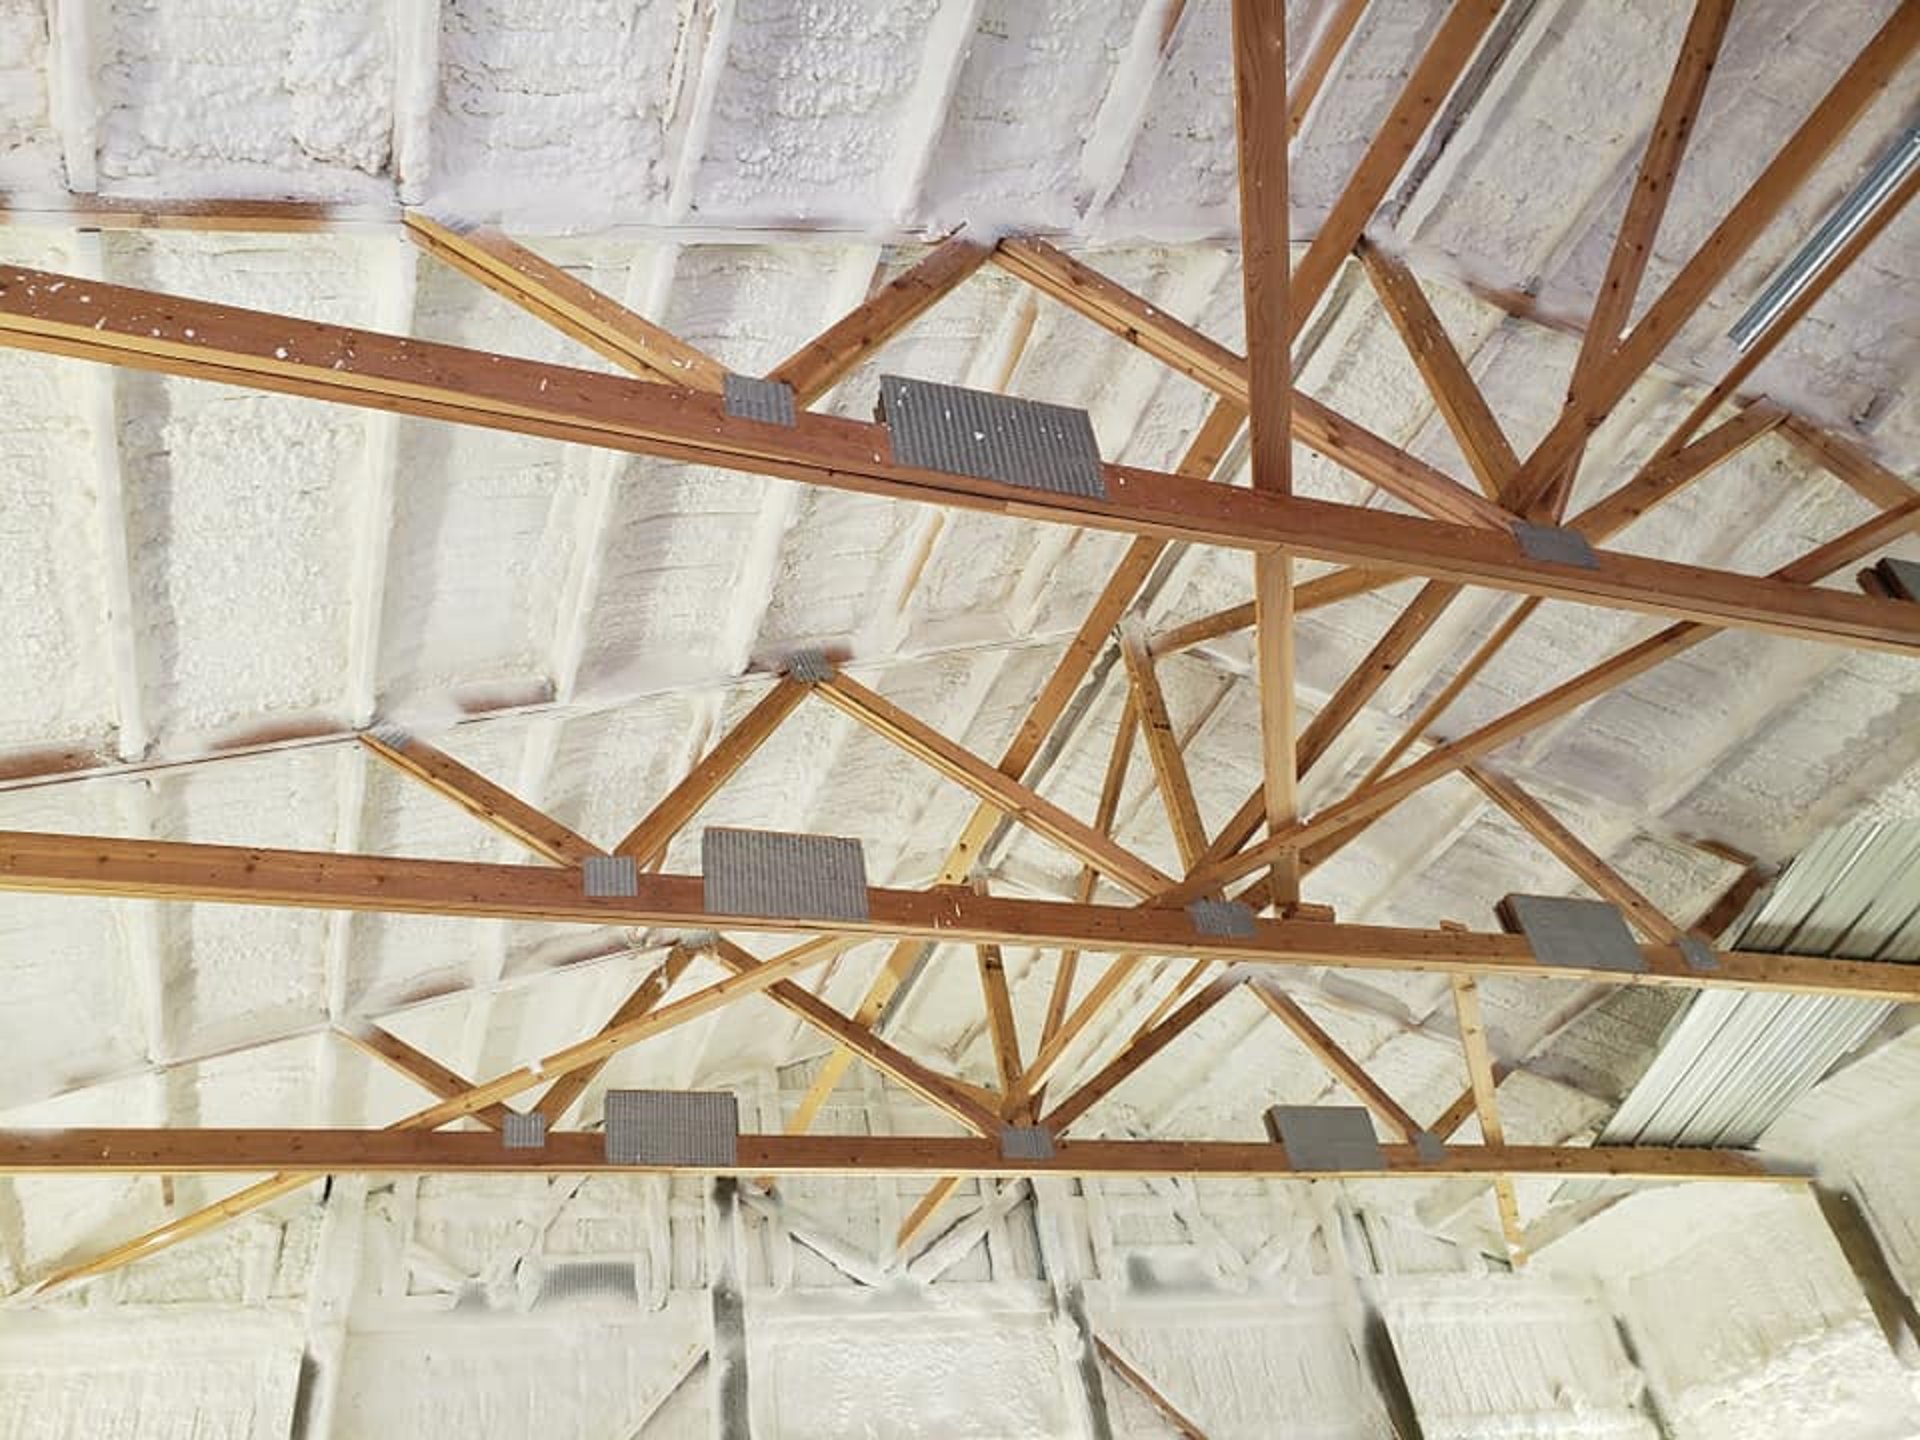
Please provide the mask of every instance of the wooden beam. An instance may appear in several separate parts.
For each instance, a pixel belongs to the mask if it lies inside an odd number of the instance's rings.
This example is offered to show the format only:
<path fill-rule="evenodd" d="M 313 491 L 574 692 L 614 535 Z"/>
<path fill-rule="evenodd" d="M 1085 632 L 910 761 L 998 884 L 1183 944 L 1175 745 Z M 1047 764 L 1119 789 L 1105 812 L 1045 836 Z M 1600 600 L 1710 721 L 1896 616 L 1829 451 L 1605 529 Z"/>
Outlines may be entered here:
<path fill-rule="evenodd" d="M 1151 1030 L 1128 1045 L 1103 1068 L 1042 1117 L 1041 1124 L 1058 1135 L 1185 1032 L 1243 982 L 1238 975 L 1228 974 L 1215 979 Z"/>
<path fill-rule="evenodd" d="M 1104 1339 L 1096 1340 L 1098 1353 L 1112 1369 L 1151 1405 L 1182 1440 L 1208 1440 L 1208 1436 L 1140 1372 L 1115 1351 Z"/>
<path fill-rule="evenodd" d="M 832 957 L 851 943 L 837 937 L 821 937 L 801 944 L 768 961 L 749 975 L 728 977 L 661 1010 L 602 1027 L 593 1037 L 401 1118 L 381 1132 L 321 1131 L 322 1135 L 417 1132 L 430 1131 L 465 1116 L 477 1116 L 520 1093 L 584 1067 L 602 1064 L 621 1049 L 713 1010 Z M 36 1294 L 108 1272 L 209 1231 L 319 1180 L 322 1171 L 307 1167 L 275 1175 L 189 1214 L 177 1217 L 94 1258 L 58 1269 L 35 1284 Z M 294 1158 L 289 1165 L 307 1163 Z"/>
<path fill-rule="evenodd" d="M 813 686 L 820 698 L 967 789 L 1017 823 L 1054 842 L 1142 899 L 1170 886 L 1174 881 L 1083 821 L 1018 782 L 841 672 Z"/>
<path fill-rule="evenodd" d="M 1292 494 L 1292 318 L 1288 164 L 1286 7 L 1257 0 L 1231 0 L 1234 62 L 1245 327 L 1249 355 L 1243 369 L 1251 431 L 1251 486 L 1260 494 Z M 1270 829 L 1286 829 L 1298 819 L 1298 772 L 1295 759 L 1295 637 L 1292 556 L 1282 551 L 1256 552 L 1253 562 L 1256 680 L 1260 709 L 1264 815 Z M 1272 886 L 1276 900 L 1284 906 L 1300 901 L 1300 869 L 1298 851 L 1284 850 L 1274 858 Z M 1191 869 L 1207 845 L 1194 810 L 1195 827 L 1181 844 L 1182 865 Z M 1145 1045 L 1155 1026 L 1128 1048 Z"/>
<path fill-rule="evenodd" d="M 425 741 L 378 732 L 361 732 L 358 738 L 364 748 L 389 765 L 421 783 L 520 844 L 559 865 L 578 867 L 586 858 L 603 854 L 599 847 Z"/>
<path fill-rule="evenodd" d="M 1005 1159 L 997 1139 L 909 1135 L 847 1136 L 740 1135 L 734 1166 L 615 1165 L 606 1160 L 603 1136 L 576 1132 L 551 1133 L 543 1150 L 506 1150 L 494 1134 L 475 1132 L 365 1131 L 345 1129 L 0 1129 L 0 1174 L 243 1174 L 296 1163 L 318 1174 L 599 1174 L 957 1175 L 978 1177 L 1211 1175 L 1284 1179 L 1435 1177 L 1500 1173 L 1670 1181 L 1695 1180 L 1804 1185 L 1805 1177 L 1773 1171 L 1757 1156 L 1738 1150 L 1650 1147 L 1450 1147 L 1445 1159 L 1422 1160 L 1411 1146 L 1386 1145 L 1380 1167 L 1332 1172 L 1299 1170 L 1271 1141 L 1062 1140 L 1051 1159 Z"/>
<path fill-rule="evenodd" d="M 1130 693 L 1115 730 L 1093 824 L 1102 833 L 1111 835 L 1130 764 L 1134 743 L 1139 731 L 1139 711 Z M 1076 948 L 1061 951 L 1043 1022 L 1039 1043 L 1044 1047 L 1052 1042 L 1064 1023 L 1077 975 L 1080 953 Z M 1076 885 L 1075 900 L 1086 904 L 1094 898 L 1099 874 L 1090 866 L 1083 866 Z"/>
<path fill-rule="evenodd" d="M 1310 110 L 1367 8 L 1368 0 L 1339 0 L 1338 8 L 1325 20 L 1313 39 L 1294 79 L 1288 97 L 1288 131 L 1290 138 L 1297 139 Z"/>
<path fill-rule="evenodd" d="M 707 801 L 759 750 L 806 697 L 807 685 L 782 676 L 770 690 L 614 848 L 612 853 L 634 857 L 641 870 L 653 869 L 662 863 L 674 838 L 684 829 Z"/>
<path fill-rule="evenodd" d="M 1246 937 L 1200 934 L 1183 910 L 1167 905 L 1124 907 L 977 895 L 950 886 L 927 891 L 869 889 L 867 920 L 727 914 L 706 907 L 702 876 L 642 874 L 632 897 L 587 897 L 577 872 L 546 866 L 415 859 L 26 832 L 0 832 L 0 890 L 665 929 L 808 933 L 821 937 L 788 953 L 787 969 L 807 968 L 861 938 L 896 937 L 935 943 L 991 943 L 1272 964 L 1590 980 L 1601 983 L 1772 990 L 1907 1000 L 1920 998 L 1920 969 L 1896 964 L 1792 955 L 1727 953 L 1717 972 L 1694 973 L 1675 946 L 1643 945 L 1646 972 L 1580 971 L 1538 964 L 1523 937 L 1296 920 L 1260 920 Z M 645 1027 L 676 1024 L 690 1005 L 715 1006 L 789 975 L 777 971 L 719 982 L 638 1022 Z M 481 1100 L 488 1104 L 552 1077 L 559 1065 L 548 1062 L 543 1072 Z M 599 1054 L 568 1054 L 566 1060 L 585 1065 Z"/>
<path fill-rule="evenodd" d="M 1403 262 L 1363 240 L 1357 252 L 1388 317 L 1398 333 L 1483 492 L 1498 504 L 1520 462 L 1467 365 L 1444 328 L 1420 284 Z"/>
<path fill-rule="evenodd" d="M 435 1096 L 443 1099 L 472 1089 L 474 1083 L 380 1026 L 370 1025 L 361 1028 L 343 1029 L 336 1032 L 361 1051 L 407 1077 Z M 505 1105 L 496 1104 L 474 1113 L 472 1117 L 491 1130 L 503 1129 L 510 1111 Z"/>
<path fill-rule="evenodd" d="M 1679 944 L 1687 933 L 1575 835 L 1550 810 L 1513 780 L 1483 765 L 1473 764 L 1463 767 L 1467 778 L 1601 898 L 1619 907 L 1636 929 L 1651 939 L 1665 944 Z"/>
<path fill-rule="evenodd" d="M 1890 508 L 1908 504 L 1920 496 L 1920 491 L 1869 455 L 1857 442 L 1796 417 L 1788 417 L 1779 433 L 1800 452 L 1877 506 Z"/>
<path fill-rule="evenodd" d="M 684 973 L 699 952 L 685 945 L 674 945 L 659 965 L 642 980 L 600 1028 L 606 1030 L 627 1025 L 652 1012 Z M 541 1096 L 534 1108 L 545 1120 L 550 1130 L 557 1130 L 573 1107 L 605 1067 L 606 1061 L 600 1060 L 570 1070 L 559 1076 Z"/>
<path fill-rule="evenodd" d="M 1454 976 L 1452 985 L 1463 1049 L 1485 1146 L 1505 1148 L 1504 1130 L 1498 1110 L 1493 1066 L 1475 981 L 1471 977 Z M 1511 1261 L 1517 1267 L 1525 1264 L 1527 1251 L 1510 1174 L 1495 1175 L 1494 1188 L 1497 1206 Z"/>
<path fill-rule="evenodd" d="M 1502 8 L 1501 0 L 1455 0 L 1434 33 L 1346 186 L 1322 222 L 1311 245 L 1293 273 L 1295 339 L 1359 239 Z"/>
<path fill-rule="evenodd" d="M 779 980 L 764 989 L 767 996 L 925 1101 L 980 1136 L 997 1136 L 1003 1127 L 998 1115 L 958 1089 L 949 1079 L 933 1071 L 789 980 Z M 753 976 L 765 962 L 722 937 L 715 942 L 715 957 L 737 976 Z"/>
<path fill-rule="evenodd" d="M 1591 700 L 1719 632 L 1709 625 L 1683 624 L 1660 631 L 1456 741 L 1439 746 L 1421 759 L 1377 780 L 1314 815 L 1285 835 L 1277 836 L 1193 875 L 1165 897 L 1168 902 L 1195 898 L 1262 867 L 1276 851 L 1340 834 L 1357 834 L 1355 823 L 1381 814 L 1421 788 L 1551 720 L 1576 710 Z M 1874 517 L 1773 573 L 1795 584 L 1809 584 L 1874 553 L 1920 524 L 1920 499 Z"/>
<path fill-rule="evenodd" d="M 1294 611 L 1297 616 L 1359 595 L 1373 593 L 1406 579 L 1403 574 L 1343 568 L 1294 584 Z M 1154 636 L 1149 644 L 1149 652 L 1155 658 L 1251 627 L 1255 623 L 1254 604 L 1250 601 L 1178 625 Z"/>
<path fill-rule="evenodd" d="M 1256 978 L 1249 984 L 1253 992 L 1335 1078 L 1355 1095 L 1386 1127 L 1391 1137 L 1399 1143 L 1411 1143 L 1421 1127 L 1311 1016 L 1294 999 L 1265 980 Z"/>
<path fill-rule="evenodd" d="M 1577 396 L 1524 463 L 1515 485 L 1516 508 L 1528 506 L 1544 492 L 1588 435 L 1605 418 L 1777 216 L 1800 187 L 1893 80 L 1920 42 L 1920 5 L 1902 3 L 1892 13 L 1796 131 L 1611 354 L 1594 368 Z"/>
<path fill-rule="evenodd" d="M 713 465 L 865 492 L 1116 530 L 1178 537 L 1258 551 L 1280 547 L 1309 558 L 1413 572 L 1579 601 L 1910 653 L 1920 649 L 1920 618 L 1909 605 L 1606 551 L 1591 570 L 1532 560 L 1509 534 L 1368 508 L 1258 492 L 1149 471 L 1107 466 L 1104 501 L 901 466 L 892 460 L 883 427 L 808 412 L 791 428 L 728 417 L 717 397 L 610 376 L 197 302 L 12 267 L 0 267 L 0 344 Z"/>
<path fill-rule="evenodd" d="M 1152 659 L 1147 653 L 1145 633 L 1135 621 L 1121 627 L 1120 647 L 1130 686 L 1129 716 L 1136 716 L 1183 867 L 1191 868 L 1205 851 L 1208 842 L 1179 740 Z"/>
<path fill-rule="evenodd" d="M 993 247 L 958 232 L 834 325 L 768 372 L 767 379 L 790 385 L 801 408 L 813 404 L 893 337 L 971 276 L 993 254 Z"/>
<path fill-rule="evenodd" d="M 494 229 L 443 225 L 418 210 L 404 215 L 408 233 L 424 250 L 585 345 L 621 368 L 690 389 L 719 394 L 724 388 L 726 367 Z"/>

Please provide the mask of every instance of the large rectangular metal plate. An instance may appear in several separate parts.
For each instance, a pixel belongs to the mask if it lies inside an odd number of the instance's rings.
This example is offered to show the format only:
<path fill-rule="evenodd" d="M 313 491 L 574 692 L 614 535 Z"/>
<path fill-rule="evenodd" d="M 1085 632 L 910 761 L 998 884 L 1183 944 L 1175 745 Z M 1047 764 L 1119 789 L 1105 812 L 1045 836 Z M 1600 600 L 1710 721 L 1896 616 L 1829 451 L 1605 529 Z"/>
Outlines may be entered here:
<path fill-rule="evenodd" d="M 1909 601 L 1920 601 L 1920 562 L 1894 557 L 1888 557 L 1881 560 L 1876 567 L 1883 582 L 1895 597 Z"/>
<path fill-rule="evenodd" d="M 1564 527 L 1539 525 L 1523 521 L 1513 523 L 1513 532 L 1522 550 L 1529 558 L 1545 563 L 1558 564 L 1587 569 L 1597 569 L 1599 561 L 1591 545 L 1582 532 Z"/>
<path fill-rule="evenodd" d="M 869 916 L 863 854 L 859 841 L 845 838 L 710 826 L 701 836 L 705 908 L 715 914 L 797 919 L 866 920 Z"/>
<path fill-rule="evenodd" d="M 1192 902 L 1185 908 L 1197 934 L 1226 938 L 1249 938 L 1256 932 L 1256 917 L 1252 908 L 1240 902 L 1204 899 Z"/>
<path fill-rule="evenodd" d="M 546 1146 L 547 1128 L 545 1115 L 537 1111 L 525 1112 L 510 1111 L 505 1117 L 501 1133 L 504 1149 L 542 1149 Z"/>
<path fill-rule="evenodd" d="M 1602 901 L 1552 896 L 1508 895 L 1501 903 L 1501 915 L 1528 940 L 1536 958 L 1543 964 L 1567 969 L 1643 973 L 1648 967 L 1619 909 Z"/>
<path fill-rule="evenodd" d="M 1296 1170 L 1313 1172 L 1384 1171 L 1387 1165 L 1367 1110 L 1356 1106 L 1273 1106 L 1265 1113 L 1269 1135 L 1285 1148 L 1288 1164 Z"/>
<path fill-rule="evenodd" d="M 889 431 L 894 461 L 913 467 L 976 477 L 1056 494 L 1105 499 L 1107 491 L 1099 449 L 1086 411 L 897 376 L 882 376 L 878 415 Z"/>
<path fill-rule="evenodd" d="M 638 864 L 632 856 L 590 856 L 585 859 L 582 869 L 584 895 L 595 898 L 634 897 L 638 892 Z"/>
<path fill-rule="evenodd" d="M 1004 1160 L 1048 1160 L 1055 1156 L 1055 1147 L 1051 1131 L 1041 1126 L 1010 1126 L 1001 1131 L 1001 1153 Z"/>
<path fill-rule="evenodd" d="M 730 1168 L 737 1163 L 738 1111 L 736 1096 L 728 1092 L 610 1090 L 604 1098 L 605 1156 L 611 1164 Z"/>
<path fill-rule="evenodd" d="M 728 415 L 792 428 L 796 423 L 795 397 L 792 388 L 784 383 L 729 372 L 724 379 L 723 405 Z"/>

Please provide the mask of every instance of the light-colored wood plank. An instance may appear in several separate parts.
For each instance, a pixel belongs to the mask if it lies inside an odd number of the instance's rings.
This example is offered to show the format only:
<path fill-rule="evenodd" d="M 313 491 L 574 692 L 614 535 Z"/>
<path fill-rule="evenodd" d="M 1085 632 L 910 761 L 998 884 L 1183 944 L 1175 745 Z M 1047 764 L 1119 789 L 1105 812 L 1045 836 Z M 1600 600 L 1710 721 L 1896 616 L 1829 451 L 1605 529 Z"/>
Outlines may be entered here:
<path fill-rule="evenodd" d="M 726 367 L 669 332 L 624 307 L 498 231 L 486 228 L 461 228 L 441 224 L 418 210 L 404 216 L 409 235 L 428 253 L 449 264 L 623 368 L 679 386 L 718 394 L 724 387 Z"/>
<path fill-rule="evenodd" d="M 970 277 L 992 255 L 992 247 L 961 233 L 949 237 L 923 259 L 768 373 L 767 378 L 792 386 L 798 406 L 810 406 L 888 341 Z"/>
<path fill-rule="evenodd" d="M 343 1038 L 360 1050 L 410 1079 L 435 1096 L 443 1099 L 472 1089 L 474 1083 L 380 1026 L 369 1025 L 337 1031 Z M 494 1131 L 503 1128 L 510 1110 L 505 1105 L 493 1105 L 474 1113 L 472 1117 Z"/>
<path fill-rule="evenodd" d="M 434 790 L 488 825 L 558 865 L 579 866 L 586 858 L 604 853 L 597 846 L 423 740 L 411 738 L 400 744 L 369 731 L 358 735 L 363 747 L 387 764 Z"/>
<path fill-rule="evenodd" d="M 634 857 L 641 870 L 656 868 L 663 860 L 673 840 L 695 816 L 705 803 L 765 744 L 806 697 L 807 686 L 783 676 L 771 689 L 614 848 L 613 853 Z"/>
<path fill-rule="evenodd" d="M 1000 947 L 993 944 L 984 944 L 976 947 L 977 966 L 980 976 L 989 1034 L 1002 1096 L 1010 1095 L 1018 1089 L 1023 1071 L 1017 1027 Z"/>
<path fill-rule="evenodd" d="M 1856 441 L 1797 418 L 1789 418 L 1778 433 L 1798 450 L 1875 505 L 1888 508 L 1909 504 L 1920 495 L 1913 485 L 1876 460 Z"/>
<path fill-rule="evenodd" d="M 1292 83 L 1288 97 L 1288 130 L 1290 138 L 1297 138 L 1310 111 L 1366 10 L 1369 0 L 1339 0 L 1337 8 L 1324 19 L 1318 32 L 1314 35 Z"/>
<path fill-rule="evenodd" d="M 1463 1049 L 1485 1146 L 1505 1149 L 1504 1130 L 1497 1104 L 1497 1083 L 1481 1010 L 1476 982 L 1472 978 L 1455 976 L 1452 985 Z M 1493 1183 L 1496 1203 L 1511 1262 L 1517 1267 L 1524 1264 L 1528 1255 L 1510 1175 L 1498 1175 Z"/>
<path fill-rule="evenodd" d="M 1283 1023 L 1320 1063 L 1386 1126 L 1393 1140 L 1410 1144 L 1420 1127 L 1396 1101 L 1291 997 L 1264 980 L 1254 980 L 1250 987 L 1257 998 Z"/>

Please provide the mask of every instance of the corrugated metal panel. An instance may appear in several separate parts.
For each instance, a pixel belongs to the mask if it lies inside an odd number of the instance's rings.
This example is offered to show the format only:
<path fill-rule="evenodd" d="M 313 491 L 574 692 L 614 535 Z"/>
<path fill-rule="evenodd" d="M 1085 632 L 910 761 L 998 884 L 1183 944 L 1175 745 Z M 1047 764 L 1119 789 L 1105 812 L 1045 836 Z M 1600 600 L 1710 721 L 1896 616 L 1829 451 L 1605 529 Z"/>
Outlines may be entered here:
<path fill-rule="evenodd" d="M 1892 1007 L 1883 1001 L 1708 991 L 1700 993 L 1670 1029 L 1654 1061 L 1601 1134 L 1601 1143 L 1751 1145 L 1787 1107 L 1878 1028 Z M 1729 929 L 1727 948 L 1920 963 L 1920 821 L 1843 826 L 1817 839 Z"/>
<path fill-rule="evenodd" d="M 885 374 L 881 379 L 880 417 L 888 428 L 894 460 L 910 466 L 977 477 L 1059 494 L 1102 499 L 1107 495 L 1103 466 L 1089 416 L 1082 410 Z"/>

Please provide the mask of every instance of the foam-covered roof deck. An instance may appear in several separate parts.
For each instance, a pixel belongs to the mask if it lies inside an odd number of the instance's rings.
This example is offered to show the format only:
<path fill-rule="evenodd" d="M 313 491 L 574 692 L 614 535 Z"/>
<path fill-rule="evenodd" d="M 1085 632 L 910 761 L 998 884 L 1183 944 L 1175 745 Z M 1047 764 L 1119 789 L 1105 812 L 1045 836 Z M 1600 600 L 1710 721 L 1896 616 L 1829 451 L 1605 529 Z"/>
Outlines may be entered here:
<path fill-rule="evenodd" d="M 518 863 L 525 853 L 365 751 L 353 731 L 397 722 L 586 837 L 609 846 L 747 712 L 796 650 L 844 654 L 850 675 L 989 763 L 1002 752 L 1127 546 L 1127 539 L 0 348 L 0 829 Z M 0 0 L 0 263 L 612 373 L 614 366 L 410 244 L 400 208 L 497 223 L 551 261 L 742 374 L 762 374 L 924 256 L 942 233 L 1038 234 L 1233 351 L 1245 353 L 1228 0 L 859 0 L 407 5 Z M 1053 1374 L 1061 1277 L 1084 1275 L 1097 1330 L 1219 1437 L 1282 1414 L 1308 1434 L 1378 1434 L 1390 1407 L 1347 1327 L 1364 1311 L 1424 1358 L 1493 1293 L 1532 1310 L 1596 1413 L 1647 1424 L 1583 1240 L 1507 1291 L 1499 1218 L 1478 1181 L 1298 1185 L 1263 1181 L 971 1182 L 902 1253 L 892 1243 L 926 1183 L 819 1177 L 743 1202 L 756 1434 L 857 1434 L 864 1397 L 921 1434 L 1166 1434 L 1111 1372 L 1099 1420 Z M 338 1180 L 0 1321 L 0 1430 L 61 1435 L 141 1402 L 261 1436 L 319 1414 L 341 1435 L 401 1433 L 454 1412 L 477 1434 L 696 1434 L 725 1388 L 682 1384 L 709 1347 L 710 1216 L 698 1185 L 604 1176 Z M 577 1042 L 662 960 L 664 937 L 626 928 L 0 894 L 0 1115 L 8 1126 L 381 1126 L 421 1105 L 423 1092 L 329 1033 L 370 1019 L 476 1080 Z M 1508 0 L 1366 232 L 1416 276 L 1520 457 L 1552 428 L 1692 7 Z M 1920 668 L 1911 657 L 1738 630 L 1723 634 L 1499 751 L 1494 761 L 1673 921 L 1694 924 L 1757 862 L 1781 863 L 1841 818 L 1920 814 Z M 1213 403 L 1206 389 L 988 264 L 851 374 L 818 408 L 866 420 L 883 371 L 1086 408 L 1108 461 L 1171 471 Z M 1657 297 L 1898 3 L 1741 0 L 1734 12 L 1639 293 Z M 825 704 L 805 702 L 711 801 L 698 822 L 857 836 L 876 886 L 934 882 L 975 798 Z M 1911 208 L 1894 219 L 1740 390 L 1856 446 L 1909 486 L 1919 454 L 1920 234 Z M 1461 776 L 1425 788 L 1308 876 L 1305 894 L 1349 923 L 1487 929 L 1502 894 L 1586 892 L 1528 832 Z M 1661 990 L 1486 978 L 1480 987 L 1510 1143 L 1588 1144 L 1646 1066 L 1679 999 Z M 1909 59 L 1594 434 L 1571 513 L 1631 476 L 1736 359 L 1726 330 L 1913 114 Z M 1267 1104 L 1351 1101 L 1269 1008 L 1241 987 L 1077 1123 L 1087 1136 L 1257 1140 Z M 1876 506 L 1775 428 L 1606 544 L 1622 552 L 1759 575 L 1869 518 Z M 1417 1120 L 1431 1123 L 1467 1083 L 1447 975 L 1293 968 L 1285 992 Z M 1465 485 L 1474 474 L 1359 264 L 1346 265 L 1296 349 L 1298 387 Z M 615 1056 L 574 1115 L 591 1118 L 607 1085 L 735 1088 L 750 1129 L 781 1130 L 830 1047 L 815 1029 L 756 997 Z M 1294 256 L 1315 238 L 1450 6 L 1368 4 L 1290 151 Z M 17 1289 L 224 1192 L 229 1179 L 0 1175 L 0 1288 Z M 1157 658 L 1202 823 L 1215 835 L 1260 777 L 1260 702 L 1248 632 Z M 1473 588 L 1398 666 L 1304 780 L 1309 814 L 1352 788 L 1515 605 L 1513 596 Z M 1548 602 L 1447 710 L 1438 735 L 1453 740 L 1659 628 L 1633 612 Z M 974 1087 L 1000 1079 L 972 947 L 942 946 L 884 1020 L 892 1046 Z M 1295 691 L 1305 723 L 1336 693 L 1420 587 L 1412 578 L 1299 617 Z M 1128 689 L 1115 655 L 1035 787 L 1076 817 L 1095 816 Z M 1150 634 L 1246 601 L 1252 565 L 1239 550 L 1175 544 L 1138 606 Z M 1818 1250 L 1824 1326 L 1876 1425 L 1913 1381 L 1862 1332 L 1845 1264 Z M 824 1132 L 959 1133 L 905 1090 L 856 1063 L 818 1121 Z M 257 197 L 328 202 L 324 225 L 149 228 L 105 211 Z M 1058 1082 L 1062 1097 L 1154 1013 L 1187 966 L 1169 959 L 1135 971 Z M 1015 827 L 984 858 L 995 894 L 1076 899 L 1080 858 Z M 1142 748 L 1116 798 L 1113 838 L 1160 871 L 1187 869 Z M 1422 1357 L 1404 1379 L 1428 1432 L 1472 1434 L 1473 1385 Z M 1006 945 L 1010 1005 L 1030 1056 L 1048 1011 L 1056 953 Z M 1683 1435 L 1728 1435 L 1703 1395 L 1741 1370 L 1653 1364 Z M 1295 446 L 1299 494 L 1406 511 L 1330 460 Z M 1795 1198 L 1742 1199 L 1700 1190 L 1794 1245 L 1832 1247 Z M 1788 1373 L 1806 1315 L 1770 1300 L 1754 1320 L 1754 1373 Z M 870 942 L 803 979 L 851 1015 L 887 952 Z M 1350 5 L 1287 4 L 1294 77 Z M 1460 1362 L 1509 1402 L 1479 1422 L 1531 1414 L 1521 1360 Z M 971 1346 L 956 1391 L 1001 1408 L 972 1418 L 922 1382 L 934 1357 Z M 1518 1181 L 1520 1213 L 1545 1238 L 1562 1224 L 1553 1180 Z M 1634 1201 L 1692 1234 L 1713 1199 Z M 821 1313 L 858 1339 L 858 1362 L 806 1337 Z M 153 1365 L 119 1355 L 126 1336 L 167 1337 Z M 402 1379 L 431 1358 L 463 1399 Z M 1687 1263 L 1705 1276 L 1738 1267 L 1701 1240 Z M 71 1394 L 81 1362 L 105 1374 L 92 1401 Z M 697 827 L 664 868 L 698 869 Z M 1891 1247 L 1910 1295 L 1920 1252 Z M 723 973 L 696 959 L 675 996 Z M 1205 1359 L 1235 1334 L 1227 1380 Z M 538 1399 L 562 1364 L 576 1391 Z"/>

